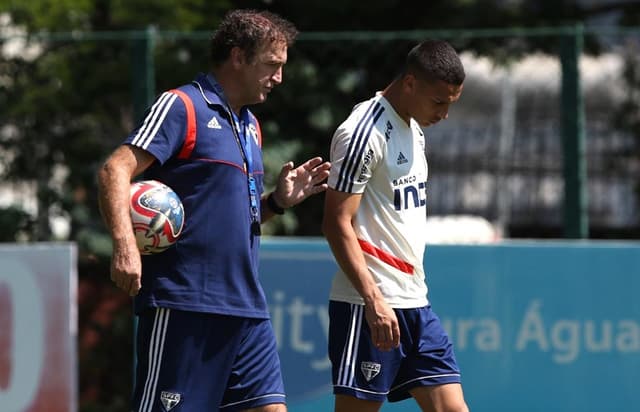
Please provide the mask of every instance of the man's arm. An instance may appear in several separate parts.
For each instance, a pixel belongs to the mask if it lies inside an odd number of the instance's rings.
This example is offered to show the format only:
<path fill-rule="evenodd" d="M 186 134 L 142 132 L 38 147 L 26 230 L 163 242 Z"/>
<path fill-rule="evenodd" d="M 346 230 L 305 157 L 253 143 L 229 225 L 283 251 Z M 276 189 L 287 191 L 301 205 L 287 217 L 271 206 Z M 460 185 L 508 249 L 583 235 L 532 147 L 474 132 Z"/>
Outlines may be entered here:
<path fill-rule="evenodd" d="M 388 350 L 399 345 L 400 333 L 396 315 L 392 308 L 387 304 L 367 266 L 364 256 L 357 239 L 352 223 L 361 201 L 361 195 L 341 192 L 329 188 L 326 193 L 324 215 L 322 227 L 325 236 L 339 265 L 348 277 L 355 288 L 365 301 L 365 316 L 370 327 L 374 344 L 381 350 Z"/>
<path fill-rule="evenodd" d="M 141 173 L 156 160 L 152 155 L 139 148 L 128 145 L 124 145 L 117 148 L 98 171 L 99 207 L 104 221 L 111 235 L 113 247 L 111 266 L 111 278 L 117 286 L 133 296 L 137 294 L 141 286 L 141 261 L 139 252 L 137 248 L 129 211 L 130 186 L 132 178 Z"/>

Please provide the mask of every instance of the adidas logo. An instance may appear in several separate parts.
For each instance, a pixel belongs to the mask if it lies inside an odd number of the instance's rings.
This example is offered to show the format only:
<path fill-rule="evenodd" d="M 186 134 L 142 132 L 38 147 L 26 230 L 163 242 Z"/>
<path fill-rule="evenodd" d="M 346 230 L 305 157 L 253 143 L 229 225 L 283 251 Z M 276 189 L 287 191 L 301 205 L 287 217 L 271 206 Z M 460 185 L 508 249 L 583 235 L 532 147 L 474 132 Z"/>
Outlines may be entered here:
<path fill-rule="evenodd" d="M 397 165 L 408 163 L 408 159 L 406 158 L 402 152 L 400 152 L 397 159 Z"/>
<path fill-rule="evenodd" d="M 213 129 L 221 129 L 221 126 L 216 117 L 215 116 L 207 123 L 207 127 Z"/>

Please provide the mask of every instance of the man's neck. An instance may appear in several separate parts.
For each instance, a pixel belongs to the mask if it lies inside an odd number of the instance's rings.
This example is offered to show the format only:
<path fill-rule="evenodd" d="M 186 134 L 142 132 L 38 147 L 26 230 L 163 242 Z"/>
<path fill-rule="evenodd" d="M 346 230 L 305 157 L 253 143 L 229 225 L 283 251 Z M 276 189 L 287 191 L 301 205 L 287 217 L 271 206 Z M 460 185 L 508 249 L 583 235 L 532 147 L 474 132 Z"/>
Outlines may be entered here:
<path fill-rule="evenodd" d="M 402 83 L 401 81 L 396 79 L 389 84 L 383 91 L 382 94 L 396 112 L 400 118 L 401 118 L 410 126 L 410 116 L 403 98 Z"/>
<path fill-rule="evenodd" d="M 226 99 L 229 106 L 234 113 L 239 114 L 241 109 L 245 104 L 241 101 L 239 87 L 239 83 L 232 72 L 224 65 L 213 69 L 212 69 L 211 73 L 222 88 Z"/>

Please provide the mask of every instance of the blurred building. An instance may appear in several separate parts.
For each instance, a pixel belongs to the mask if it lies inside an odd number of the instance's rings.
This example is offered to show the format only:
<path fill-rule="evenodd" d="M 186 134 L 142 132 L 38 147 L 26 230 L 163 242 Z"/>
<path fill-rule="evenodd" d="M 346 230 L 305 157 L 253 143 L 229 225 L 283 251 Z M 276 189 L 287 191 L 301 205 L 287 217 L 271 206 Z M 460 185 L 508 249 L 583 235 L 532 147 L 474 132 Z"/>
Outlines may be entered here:
<path fill-rule="evenodd" d="M 463 57 L 468 76 L 462 98 L 451 108 L 449 119 L 427 129 L 430 175 L 429 197 L 430 213 L 439 215 L 454 214 L 482 215 L 496 225 L 507 237 L 525 233 L 535 236 L 562 236 L 564 191 L 560 95 L 561 80 L 559 60 L 545 55 L 530 55 L 506 67 L 494 65 L 490 60 L 465 53 Z M 629 237 L 640 225 L 640 210 L 637 189 L 639 172 L 638 142 L 634 136 L 616 127 L 615 118 L 625 98 L 625 86 L 623 74 L 624 60 L 619 54 L 609 53 L 596 58 L 584 56 L 580 64 L 585 107 L 587 150 L 589 219 L 593 234 L 599 237 Z"/>

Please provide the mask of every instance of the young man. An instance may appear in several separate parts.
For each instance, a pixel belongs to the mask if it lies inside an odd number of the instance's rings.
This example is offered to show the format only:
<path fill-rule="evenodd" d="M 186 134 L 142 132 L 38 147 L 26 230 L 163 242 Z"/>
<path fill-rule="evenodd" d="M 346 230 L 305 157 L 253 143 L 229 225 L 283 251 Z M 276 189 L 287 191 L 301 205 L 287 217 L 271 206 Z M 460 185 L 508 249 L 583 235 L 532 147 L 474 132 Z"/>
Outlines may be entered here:
<path fill-rule="evenodd" d="M 429 304 L 423 268 L 423 256 L 425 247 L 427 167 L 423 129 L 447 117 L 449 106 L 460 99 L 465 73 L 456 51 L 447 42 L 427 40 L 410 50 L 402 73 L 374 97 L 355 106 L 350 116 L 337 128 L 331 144 L 331 168 L 325 200 L 323 230 L 339 266 L 333 282 L 330 298 L 329 356 L 331 360 L 336 412 L 377 411 L 385 400 L 397 401 L 413 396 L 423 411 L 467 412 L 460 381 L 460 374 L 449 339 Z"/>
<path fill-rule="evenodd" d="M 265 101 L 269 92 L 282 82 L 282 69 L 287 59 L 287 50 L 298 33 L 291 23 L 271 13 L 239 10 L 227 14 L 214 34 L 211 44 L 212 68 L 211 73 L 198 75 L 192 83 L 161 94 L 150 109 L 142 123 L 107 160 L 99 172 L 101 210 L 113 238 L 111 276 L 116 285 L 135 297 L 135 308 L 138 315 L 136 382 L 132 407 L 136 412 L 199 411 L 249 411 L 282 412 L 286 410 L 284 392 L 274 334 L 270 323 L 265 297 L 257 274 L 260 223 L 326 188 L 329 164 L 316 157 L 295 168 L 291 161 L 282 167 L 275 192 L 263 197 L 263 169 L 260 126 L 247 106 Z M 144 171 L 146 179 L 157 179 L 172 187 L 181 198 L 185 212 L 185 227 L 175 246 L 159 254 L 141 257 L 136 247 L 128 206 L 130 181 Z"/>

